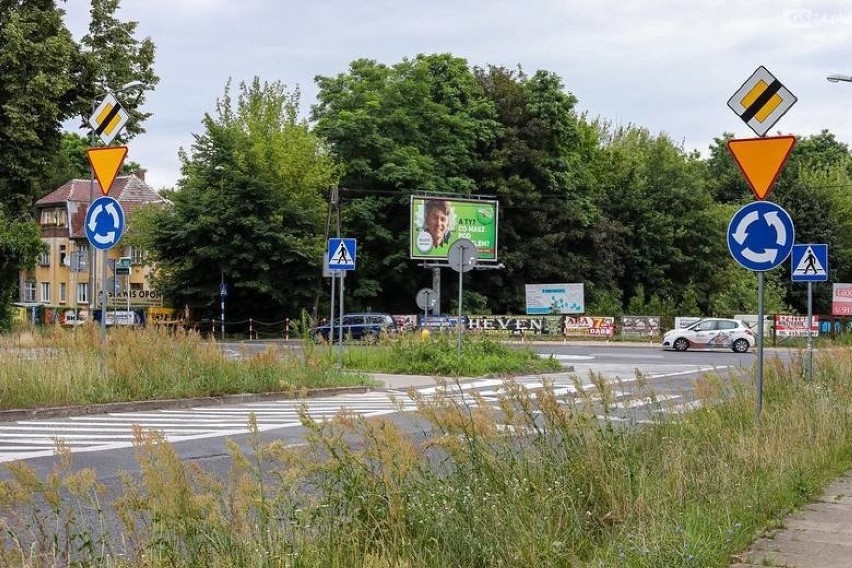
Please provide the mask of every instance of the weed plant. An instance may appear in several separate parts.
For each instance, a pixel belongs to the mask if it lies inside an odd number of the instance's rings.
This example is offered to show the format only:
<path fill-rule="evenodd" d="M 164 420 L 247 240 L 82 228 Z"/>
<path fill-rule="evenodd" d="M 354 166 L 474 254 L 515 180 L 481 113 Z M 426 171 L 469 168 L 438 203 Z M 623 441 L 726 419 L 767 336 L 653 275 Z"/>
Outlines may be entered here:
<path fill-rule="evenodd" d="M 382 339 L 377 345 L 367 346 L 350 345 L 343 356 L 343 367 L 379 372 L 450 377 L 466 376 L 471 377 L 494 373 L 507 375 L 558 371 L 562 365 L 554 358 L 542 358 L 527 346 L 509 346 L 492 337 L 482 334 L 462 334 L 461 357 L 458 346 L 458 335 L 451 333 L 433 333 L 425 337 L 416 332 Z M 329 354 L 330 360 L 336 360 L 335 345 Z"/>
<path fill-rule="evenodd" d="M 242 393 L 289 392 L 306 387 L 348 386 L 372 383 L 366 376 L 355 373 L 343 373 L 326 362 L 319 352 L 311 347 L 298 351 L 272 346 L 259 353 L 241 352 L 238 357 L 229 357 L 215 341 L 206 340 L 195 332 L 154 327 L 143 329 L 114 328 L 109 330 L 105 342 L 101 341 L 99 329 L 93 326 L 84 326 L 74 331 L 48 327 L 40 333 L 27 333 L 4 339 L 0 349 L 0 409 L 18 409 L 126 401 L 213 396 Z"/>
<path fill-rule="evenodd" d="M 122 528 L 121 538 L 107 540 L 81 511 L 101 508 L 92 476 L 65 470 L 40 483 L 23 463 L 12 467 L 13 480 L 0 484 L 0 519 L 7 537 L 0 559 L 10 566 L 65 566 L 70 560 L 93 566 L 192 567 L 435 567 L 458 566 L 723 567 L 774 519 L 805 502 L 830 480 L 852 465 L 852 350 L 838 350 L 816 358 L 814 380 L 804 380 L 801 366 L 769 360 L 765 368 L 764 403 L 760 422 L 755 421 L 754 390 L 747 379 L 731 382 L 709 375 L 696 384 L 697 411 L 634 428 L 608 418 L 612 391 L 596 376 L 597 392 L 585 391 L 577 378 L 578 398 L 557 396 L 551 388 L 532 394 L 508 381 L 497 403 L 445 394 L 427 398 L 410 392 L 418 407 L 418 419 L 365 418 L 343 413 L 331 422 L 314 422 L 303 411 L 302 422 L 307 432 L 304 445 L 263 444 L 252 421 L 253 437 L 246 451 L 231 443 L 232 471 L 222 479 L 193 464 L 184 463 L 156 433 L 136 431 L 136 447 L 141 474 L 126 477 L 124 493 L 114 506 Z M 47 512 L 32 513 L 34 493 L 51 504 Z"/>

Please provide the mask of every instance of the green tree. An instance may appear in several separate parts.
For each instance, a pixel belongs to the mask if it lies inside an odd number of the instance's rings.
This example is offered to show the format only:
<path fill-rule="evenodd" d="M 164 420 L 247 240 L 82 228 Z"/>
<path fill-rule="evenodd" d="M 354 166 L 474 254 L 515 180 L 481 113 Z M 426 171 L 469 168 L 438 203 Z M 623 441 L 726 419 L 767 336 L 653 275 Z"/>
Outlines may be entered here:
<path fill-rule="evenodd" d="M 601 164 L 598 168 L 601 191 L 598 205 L 611 225 L 610 254 L 617 256 L 613 264 L 622 268 L 616 282 L 628 298 L 633 296 L 639 285 L 662 297 L 678 297 L 690 282 L 700 283 L 699 294 L 706 296 L 710 293 L 709 283 L 716 269 L 718 259 L 729 256 L 725 250 L 725 226 L 705 185 L 705 165 L 696 154 L 686 152 L 665 135 L 652 136 L 646 129 L 631 126 L 604 132 Z"/>
<path fill-rule="evenodd" d="M 359 238 L 358 269 L 346 280 L 353 308 L 380 307 L 391 311 L 411 309 L 417 289 L 431 282 L 431 273 L 417 266 L 408 256 L 409 222 L 409 196 L 416 192 L 467 195 L 475 193 L 482 148 L 494 142 L 497 128 L 493 106 L 484 94 L 465 60 L 447 54 L 420 55 L 391 66 L 364 59 L 351 62 L 348 72 L 332 77 L 316 77 L 319 91 L 312 115 L 316 122 L 316 132 L 328 140 L 334 153 L 343 165 L 341 203 L 344 236 Z"/>
<path fill-rule="evenodd" d="M 43 194 L 50 175 L 51 164 L 59 148 L 61 139 L 61 123 L 73 115 L 83 82 L 85 65 L 79 50 L 63 21 L 63 13 L 52 0 L 18 0 L 0 3 L 0 87 L 0 156 L 0 203 L 13 218 L 22 212 L 30 212 L 33 202 Z"/>
<path fill-rule="evenodd" d="M 701 315 L 701 310 L 698 305 L 698 295 L 694 283 L 690 281 L 684 288 L 676 308 L 677 314 L 683 316 L 691 317 Z"/>
<path fill-rule="evenodd" d="M 592 196 L 593 181 L 587 164 L 598 143 L 596 132 L 577 115 L 574 109 L 577 99 L 565 90 L 560 78 L 551 72 L 538 71 L 530 77 L 520 70 L 514 71 L 501 67 L 491 66 L 475 70 L 477 79 L 496 110 L 499 126 L 494 143 L 484 148 L 479 185 L 481 193 L 496 195 L 500 201 L 499 240 L 499 259 L 508 268 L 479 278 L 478 288 L 486 294 L 497 313 L 523 311 L 524 285 L 530 282 L 587 282 L 596 276 L 594 256 L 600 251 L 596 231 L 589 230 L 602 218 Z"/>
<path fill-rule="evenodd" d="M 152 90 L 159 82 L 159 77 L 154 73 L 155 45 L 149 36 L 139 41 L 135 38 L 138 22 L 118 20 L 115 15 L 120 6 L 120 0 L 91 0 L 91 16 L 88 32 L 80 41 L 88 64 L 87 91 L 78 112 L 87 119 L 92 113 L 91 107 L 107 90 L 120 88 L 131 81 L 141 81 L 145 88 L 132 94 L 118 95 L 121 104 L 129 113 L 131 117 L 121 135 L 121 140 L 128 140 L 145 131 L 143 123 L 152 114 L 140 111 L 146 100 L 145 90 Z"/>
<path fill-rule="evenodd" d="M 0 330 L 8 329 L 10 325 L 9 308 L 13 301 L 20 270 L 26 270 L 34 268 L 37 258 L 45 248 L 40 235 L 40 230 L 37 224 L 26 214 L 12 219 L 0 207 Z"/>
<path fill-rule="evenodd" d="M 227 300 L 228 320 L 253 318 L 272 320 L 294 315 L 313 304 L 320 286 L 326 190 L 336 184 L 336 167 L 322 141 L 311 133 L 306 122 L 298 118 L 299 92 L 288 92 L 281 83 L 262 84 L 256 77 L 251 84 L 241 83 L 236 100 L 232 100 L 229 83 L 213 114 L 204 115 L 204 133 L 196 135 L 190 152 L 181 151 L 183 175 L 172 198 L 175 207 L 147 212 L 139 220 L 140 242 L 150 243 L 154 261 L 159 265 L 157 285 L 175 306 L 189 305 L 196 317 L 218 317 L 218 289 L 222 275 L 230 288 Z"/>

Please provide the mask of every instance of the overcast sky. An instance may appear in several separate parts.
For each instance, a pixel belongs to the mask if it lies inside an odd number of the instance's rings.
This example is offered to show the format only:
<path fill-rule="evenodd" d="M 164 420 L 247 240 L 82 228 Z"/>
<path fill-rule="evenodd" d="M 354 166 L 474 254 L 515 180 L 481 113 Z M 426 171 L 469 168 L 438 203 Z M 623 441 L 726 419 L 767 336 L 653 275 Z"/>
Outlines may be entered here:
<path fill-rule="evenodd" d="M 173 187 L 180 177 L 178 149 L 191 147 L 193 133 L 200 133 L 203 114 L 212 110 L 228 79 L 249 81 L 255 76 L 302 89 L 302 114 L 307 114 L 316 94 L 314 76 L 343 73 L 353 59 L 366 57 L 391 65 L 419 53 L 451 53 L 475 65 L 521 66 L 529 75 L 540 68 L 559 74 L 567 90 L 579 99 L 578 109 L 621 125 L 634 124 L 667 134 L 687 149 L 705 152 L 713 139 L 728 130 L 738 137 L 754 137 L 752 132 L 727 106 L 727 101 L 760 64 L 768 68 L 799 100 L 769 133 L 812 135 L 827 127 L 843 142 L 852 144 L 852 83 L 830 83 L 824 78 L 831 73 L 852 73 L 852 4 L 847 0 L 772 1 L 768 0 L 675 2 L 668 0 L 359 0 L 122 0 L 118 18 L 139 22 L 136 38 L 151 37 L 156 47 L 155 71 L 162 81 L 148 97 L 145 110 L 154 114 L 145 124 L 147 132 L 130 142 L 128 158 L 148 168 L 147 180 L 154 188 Z M 88 0 L 66 0 L 67 24 L 78 40 L 87 30 L 90 4 Z"/>

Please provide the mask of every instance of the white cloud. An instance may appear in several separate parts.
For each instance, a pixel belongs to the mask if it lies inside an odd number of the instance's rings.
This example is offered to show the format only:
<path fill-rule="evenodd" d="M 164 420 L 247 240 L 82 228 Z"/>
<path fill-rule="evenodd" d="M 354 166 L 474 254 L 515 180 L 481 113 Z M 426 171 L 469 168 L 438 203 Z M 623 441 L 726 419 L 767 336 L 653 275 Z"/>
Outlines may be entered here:
<path fill-rule="evenodd" d="M 852 84 L 828 84 L 826 74 L 852 71 L 848 48 L 852 39 L 852 8 L 846 1 L 707 1 L 685 4 L 671 0 L 598 1 L 594 0 L 435 0 L 428 2 L 405 0 L 124 0 L 118 17 L 139 22 L 138 37 L 150 36 L 157 47 L 156 71 L 162 78 L 156 92 L 149 95 L 147 110 L 155 114 L 146 124 L 148 133 L 131 142 L 129 158 L 149 168 L 148 181 L 156 187 L 173 186 L 179 177 L 178 147 L 188 148 L 205 112 L 210 112 L 230 76 L 236 82 L 257 77 L 301 87 L 305 114 L 316 95 L 314 76 L 345 72 L 350 61 L 363 56 L 391 64 L 419 53 L 450 52 L 475 64 L 521 65 L 529 72 L 543 68 L 561 75 L 567 89 L 580 98 L 579 108 L 622 124 L 634 123 L 683 141 L 688 148 L 704 149 L 726 130 L 741 136 L 754 135 L 726 106 L 727 100 L 759 65 L 766 65 L 800 100 L 777 125 L 777 129 L 808 136 L 828 127 L 843 141 L 852 144 L 852 120 L 846 111 L 852 98 Z M 89 2 L 70 0 L 65 4 L 71 29 L 79 38 L 87 26 Z"/>

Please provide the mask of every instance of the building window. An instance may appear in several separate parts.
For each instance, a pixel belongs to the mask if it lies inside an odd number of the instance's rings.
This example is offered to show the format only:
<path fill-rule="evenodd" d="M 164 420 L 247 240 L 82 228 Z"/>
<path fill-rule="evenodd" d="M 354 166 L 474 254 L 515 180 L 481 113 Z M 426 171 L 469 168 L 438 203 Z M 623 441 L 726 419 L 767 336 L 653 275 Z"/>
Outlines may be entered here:
<path fill-rule="evenodd" d="M 64 304 L 67 300 L 67 284 L 63 282 L 59 284 L 59 302 Z"/>
<path fill-rule="evenodd" d="M 66 266 L 67 246 L 63 244 L 59 246 L 59 262 L 60 266 Z"/>
<path fill-rule="evenodd" d="M 39 261 L 38 261 L 40 266 L 46 267 L 50 266 L 50 251 L 48 250 L 49 251 L 42 252 L 39 257 Z"/>
<path fill-rule="evenodd" d="M 88 288 L 88 283 L 77 283 L 77 303 L 89 303 Z"/>
<path fill-rule="evenodd" d="M 133 283 L 131 282 L 130 286 L 130 290 L 139 292 L 144 290 L 144 285 L 141 283 Z"/>
<path fill-rule="evenodd" d="M 33 281 L 26 281 L 24 284 L 24 294 L 23 301 L 29 303 L 34 303 L 36 300 L 36 283 Z"/>
<path fill-rule="evenodd" d="M 129 248 L 129 255 L 131 258 L 131 263 L 134 265 L 139 265 L 143 264 L 144 258 L 144 250 L 139 247 L 131 246 Z"/>
<path fill-rule="evenodd" d="M 48 209 L 41 210 L 41 219 L 40 224 L 43 226 L 49 226 L 64 227 L 67 223 L 67 218 L 66 211 L 61 208 L 52 208 Z"/>
<path fill-rule="evenodd" d="M 50 303 L 50 282 L 40 282 L 41 297 L 40 301 L 43 303 Z"/>

